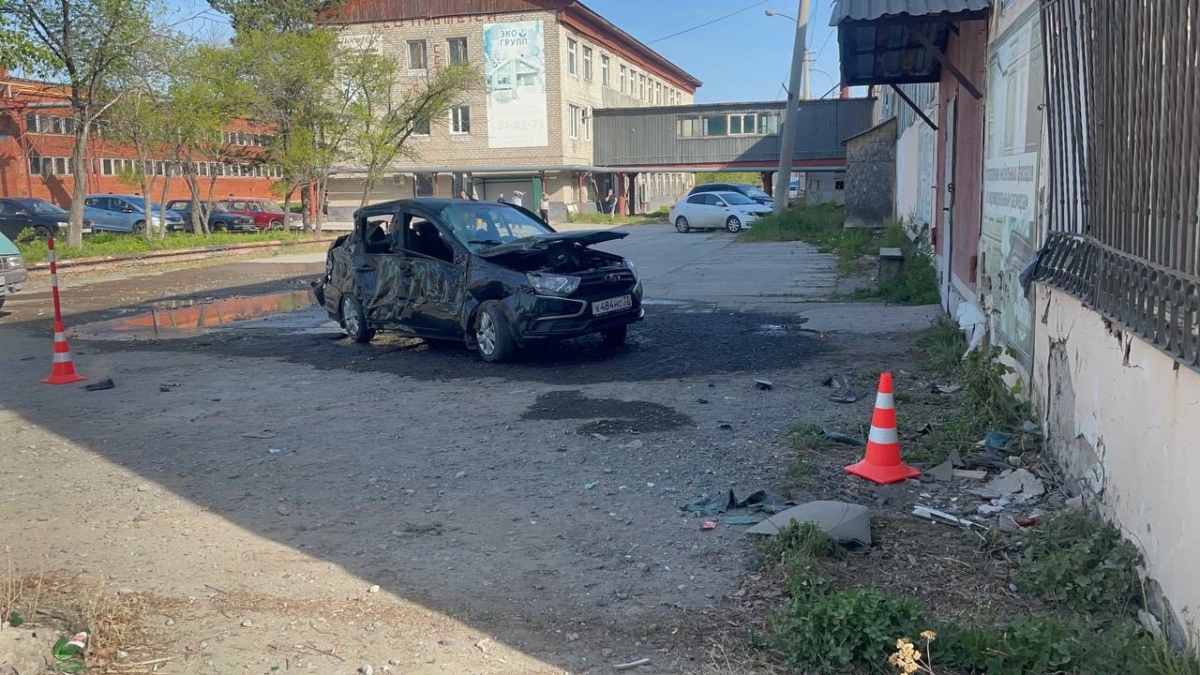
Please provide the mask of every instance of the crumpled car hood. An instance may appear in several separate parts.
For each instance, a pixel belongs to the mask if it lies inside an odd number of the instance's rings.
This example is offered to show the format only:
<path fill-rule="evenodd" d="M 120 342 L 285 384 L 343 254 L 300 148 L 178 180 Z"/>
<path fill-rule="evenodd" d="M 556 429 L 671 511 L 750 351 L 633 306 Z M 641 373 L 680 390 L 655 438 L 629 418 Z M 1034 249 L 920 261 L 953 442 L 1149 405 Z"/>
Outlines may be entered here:
<path fill-rule="evenodd" d="M 526 252 L 538 248 L 544 248 L 557 243 L 577 244 L 585 247 L 627 237 L 628 233 L 609 230 L 589 230 L 585 231 L 554 233 L 522 238 L 491 248 L 479 253 L 482 258 L 497 258 L 516 253 Z"/>

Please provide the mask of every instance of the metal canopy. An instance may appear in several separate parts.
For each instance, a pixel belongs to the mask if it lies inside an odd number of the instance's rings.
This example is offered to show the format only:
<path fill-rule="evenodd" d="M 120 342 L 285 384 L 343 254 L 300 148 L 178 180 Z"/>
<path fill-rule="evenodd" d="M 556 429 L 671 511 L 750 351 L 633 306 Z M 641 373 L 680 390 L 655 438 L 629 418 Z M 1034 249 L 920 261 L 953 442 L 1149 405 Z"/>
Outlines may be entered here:
<path fill-rule="evenodd" d="M 846 86 L 889 85 L 938 82 L 945 65 L 975 95 L 978 91 L 946 58 L 945 53 L 951 31 L 956 31 L 955 22 L 985 18 L 990 8 L 990 0 L 835 0 L 830 23 L 838 28 L 843 82 Z"/>

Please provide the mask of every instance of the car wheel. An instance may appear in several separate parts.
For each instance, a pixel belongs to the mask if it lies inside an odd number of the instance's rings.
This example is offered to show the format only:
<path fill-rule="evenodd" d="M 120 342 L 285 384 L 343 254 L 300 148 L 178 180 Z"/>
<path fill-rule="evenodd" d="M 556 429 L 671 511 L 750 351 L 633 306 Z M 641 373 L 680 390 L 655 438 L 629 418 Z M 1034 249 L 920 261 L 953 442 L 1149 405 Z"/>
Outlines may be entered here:
<path fill-rule="evenodd" d="M 356 342 L 362 344 L 369 343 L 375 334 L 374 330 L 368 327 L 361 304 L 351 293 L 345 293 L 342 298 L 341 302 L 343 326 L 347 334 Z"/>
<path fill-rule="evenodd" d="M 726 221 L 725 226 L 728 231 L 732 233 L 738 233 L 742 228 L 741 221 L 735 216 L 730 216 Z"/>
<path fill-rule="evenodd" d="M 42 239 L 46 239 L 50 236 L 50 232 L 48 228 L 41 226 L 35 227 L 35 234 L 38 238 Z"/>
<path fill-rule="evenodd" d="M 605 330 L 601 334 L 604 348 L 609 349 L 617 349 L 624 345 L 627 339 L 628 331 L 628 325 L 622 325 L 622 326 Z"/>
<path fill-rule="evenodd" d="M 480 356 L 485 362 L 494 363 L 509 360 L 514 355 L 516 348 L 510 323 L 499 301 L 489 300 L 482 304 L 476 317 L 475 338 Z"/>
<path fill-rule="evenodd" d="M 270 221 L 268 228 L 270 230 L 283 230 L 283 222 L 277 219 L 274 219 Z"/>
<path fill-rule="evenodd" d="M 675 227 L 679 233 L 688 233 L 690 230 L 690 225 L 686 218 L 687 217 L 679 216 L 675 222 Z"/>
<path fill-rule="evenodd" d="M 133 224 L 132 232 L 136 234 L 144 234 L 146 230 L 146 221 L 138 221 Z"/>

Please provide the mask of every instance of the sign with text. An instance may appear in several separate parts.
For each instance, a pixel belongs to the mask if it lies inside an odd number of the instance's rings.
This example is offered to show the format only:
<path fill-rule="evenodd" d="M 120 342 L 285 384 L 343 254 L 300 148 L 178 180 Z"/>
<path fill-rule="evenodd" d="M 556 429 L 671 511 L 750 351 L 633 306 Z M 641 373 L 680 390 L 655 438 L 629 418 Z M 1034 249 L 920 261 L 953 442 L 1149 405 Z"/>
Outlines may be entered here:
<path fill-rule="evenodd" d="M 538 20 L 487 24 L 484 28 L 483 45 L 487 94 L 488 140 L 490 148 L 544 147 L 548 145 L 547 102 L 543 21 Z"/>

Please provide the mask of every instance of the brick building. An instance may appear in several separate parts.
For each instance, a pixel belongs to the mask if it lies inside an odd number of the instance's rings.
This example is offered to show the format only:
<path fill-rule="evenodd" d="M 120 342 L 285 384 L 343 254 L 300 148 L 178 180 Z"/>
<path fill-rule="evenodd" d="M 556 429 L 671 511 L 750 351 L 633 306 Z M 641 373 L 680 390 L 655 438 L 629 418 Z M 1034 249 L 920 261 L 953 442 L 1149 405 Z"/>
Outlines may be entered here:
<path fill-rule="evenodd" d="M 0 69 L 0 196 L 41 198 L 65 208 L 70 206 L 74 183 L 70 165 L 74 136 L 74 123 L 63 89 L 57 85 L 11 77 Z M 240 159 L 221 162 L 199 162 L 202 189 L 207 189 L 211 177 L 216 179 L 213 195 L 220 197 L 231 195 L 270 198 L 272 185 L 280 175 L 275 167 L 254 160 L 269 139 L 241 120 L 226 129 L 223 140 L 228 151 L 222 154 Z M 140 191 L 140 185 L 121 179 L 135 165 L 137 155 L 133 148 L 105 137 L 102 122 L 88 140 L 88 189 L 90 193 L 132 193 Z M 153 198 L 159 197 L 165 173 L 176 175 L 167 182 L 169 198 L 185 198 L 190 195 L 186 184 L 165 156 L 151 163 Z"/>
<path fill-rule="evenodd" d="M 348 0 L 326 22 L 338 29 L 343 45 L 386 51 L 398 59 L 402 73 L 398 89 L 420 84 L 429 73 L 448 64 L 464 62 L 479 66 L 487 86 L 469 94 L 442 120 L 408 142 L 415 155 L 397 160 L 395 174 L 377 187 L 371 201 L 408 196 L 449 196 L 474 189 L 480 199 L 492 200 L 517 190 L 525 192 L 524 205 L 536 209 L 543 190 L 550 195 L 552 217 L 562 218 L 568 211 L 591 211 L 610 187 L 622 195 L 630 193 L 630 182 L 593 163 L 593 111 L 600 108 L 688 105 L 701 82 L 576 0 L 446 0 L 434 3 L 417 0 Z M 360 168 L 349 163 L 339 168 L 329 185 L 329 215 L 332 220 L 346 220 L 361 201 L 363 186 Z M 639 201 L 686 192 L 694 180 L 689 172 L 638 175 L 635 190 Z"/>

